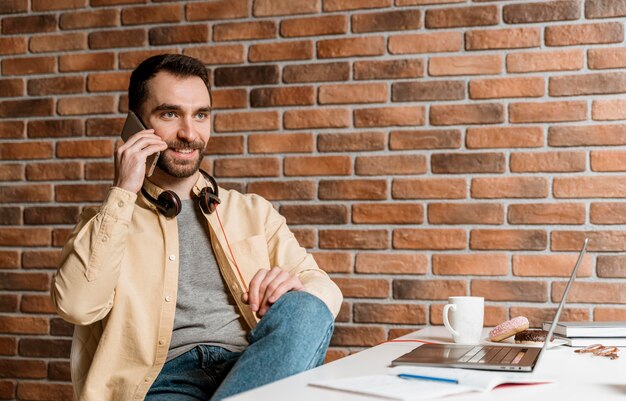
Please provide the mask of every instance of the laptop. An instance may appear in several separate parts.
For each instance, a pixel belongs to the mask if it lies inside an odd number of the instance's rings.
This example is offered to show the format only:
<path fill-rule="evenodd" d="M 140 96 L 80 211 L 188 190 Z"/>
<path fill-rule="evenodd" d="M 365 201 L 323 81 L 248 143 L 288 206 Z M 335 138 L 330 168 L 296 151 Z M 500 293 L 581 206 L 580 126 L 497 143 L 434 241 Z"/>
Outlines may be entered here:
<path fill-rule="evenodd" d="M 541 348 L 516 345 L 480 345 L 476 346 L 470 345 L 444 344 L 424 344 L 392 361 L 392 366 L 405 365 L 448 367 L 487 370 L 523 371 L 528 372 L 533 370 L 548 347 L 550 341 L 545 341 Z M 587 247 L 588 240 L 586 238 L 570 277 L 546 338 L 551 338 L 559 320 L 560 315 L 564 307 L 570 289 L 574 281 Z"/>

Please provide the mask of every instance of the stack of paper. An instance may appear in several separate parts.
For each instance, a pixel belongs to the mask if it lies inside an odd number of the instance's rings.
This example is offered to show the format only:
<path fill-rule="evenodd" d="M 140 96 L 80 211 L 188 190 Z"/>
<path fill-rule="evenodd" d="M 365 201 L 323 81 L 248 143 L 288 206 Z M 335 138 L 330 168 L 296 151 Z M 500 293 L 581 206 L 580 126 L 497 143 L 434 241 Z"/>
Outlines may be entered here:
<path fill-rule="evenodd" d="M 564 340 L 566 345 L 577 347 L 587 346 L 600 343 L 605 346 L 626 346 L 626 322 L 623 321 L 619 322 L 614 321 L 612 322 L 559 322 L 556 327 L 554 333 L 556 337 Z M 543 322 L 543 330 L 549 330 L 551 323 Z"/>

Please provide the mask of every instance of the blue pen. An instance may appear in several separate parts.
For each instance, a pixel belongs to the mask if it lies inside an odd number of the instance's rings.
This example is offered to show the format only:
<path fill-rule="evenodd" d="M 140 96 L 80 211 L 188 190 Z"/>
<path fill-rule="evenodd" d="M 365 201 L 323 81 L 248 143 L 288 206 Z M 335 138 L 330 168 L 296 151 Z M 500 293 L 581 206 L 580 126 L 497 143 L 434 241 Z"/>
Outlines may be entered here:
<path fill-rule="evenodd" d="M 450 383 L 454 384 L 458 384 L 458 380 L 455 379 L 443 378 L 427 376 L 408 374 L 398 374 L 398 377 L 405 379 L 413 379 L 428 380 L 442 382 Z"/>

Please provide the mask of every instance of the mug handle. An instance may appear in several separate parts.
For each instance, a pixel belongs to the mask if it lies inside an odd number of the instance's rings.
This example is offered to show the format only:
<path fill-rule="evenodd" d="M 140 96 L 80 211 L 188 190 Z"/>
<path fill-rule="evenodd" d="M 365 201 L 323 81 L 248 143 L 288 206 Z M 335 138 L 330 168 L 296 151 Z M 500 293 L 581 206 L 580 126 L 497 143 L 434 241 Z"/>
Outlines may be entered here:
<path fill-rule="evenodd" d="M 444 325 L 449 332 L 454 336 L 458 336 L 461 334 L 460 333 L 453 329 L 449 321 L 448 314 L 450 309 L 452 309 L 452 311 L 456 311 L 457 307 L 456 305 L 452 304 L 446 304 L 443 309 L 443 319 Z"/>

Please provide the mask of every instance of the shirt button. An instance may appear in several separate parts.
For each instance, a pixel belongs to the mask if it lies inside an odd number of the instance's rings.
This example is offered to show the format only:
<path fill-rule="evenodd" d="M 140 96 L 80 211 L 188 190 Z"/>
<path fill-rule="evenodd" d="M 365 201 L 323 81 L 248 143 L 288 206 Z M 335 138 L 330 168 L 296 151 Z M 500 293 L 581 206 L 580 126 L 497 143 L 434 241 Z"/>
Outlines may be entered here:
<path fill-rule="evenodd" d="M 172 254 L 172 255 L 169 256 L 169 260 L 172 261 L 174 261 L 176 258 L 176 256 Z"/>
<path fill-rule="evenodd" d="M 144 382 L 145 381 L 147 383 L 151 380 L 149 378 L 145 378 Z"/>
<path fill-rule="evenodd" d="M 125 205 L 124 201 L 119 201 L 118 203 L 118 207 L 122 208 L 122 207 L 126 206 Z"/>
<path fill-rule="evenodd" d="M 107 236 L 103 236 L 101 240 L 102 242 L 106 242 L 108 241 L 108 237 Z"/>
<path fill-rule="evenodd" d="M 168 296 L 165 297 L 165 301 L 168 302 L 170 302 L 172 298 L 172 297 L 168 295 Z"/>
<path fill-rule="evenodd" d="M 158 341 L 159 345 L 164 345 L 165 341 L 164 343 L 164 340 L 160 340 Z"/>

